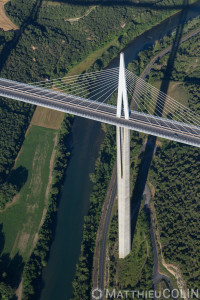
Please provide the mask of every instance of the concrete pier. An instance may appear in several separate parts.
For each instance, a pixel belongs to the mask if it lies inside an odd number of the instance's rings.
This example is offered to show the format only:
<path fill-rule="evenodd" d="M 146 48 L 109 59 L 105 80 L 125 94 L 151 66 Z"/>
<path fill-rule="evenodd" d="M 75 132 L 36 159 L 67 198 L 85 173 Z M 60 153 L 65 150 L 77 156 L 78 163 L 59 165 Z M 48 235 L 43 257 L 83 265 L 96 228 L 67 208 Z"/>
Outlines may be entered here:
<path fill-rule="evenodd" d="M 126 128 L 122 128 L 118 126 L 116 127 L 117 145 L 117 172 L 118 194 L 118 222 L 119 230 L 119 258 L 123 258 L 130 253 L 131 247 L 131 226 L 130 203 L 130 130 Z M 126 78 L 124 58 L 124 54 L 122 52 L 120 55 L 119 79 L 118 88 L 117 113 L 117 117 L 121 118 L 129 119 L 129 110 L 127 90 L 126 83 Z M 122 116 L 122 112 L 124 112 L 124 116 Z"/>
<path fill-rule="evenodd" d="M 119 229 L 118 227 L 119 235 L 119 258 L 123 258 L 127 256 L 130 252 L 131 248 L 131 226 L 130 203 L 130 130 L 125 128 L 117 127 L 117 172 L 118 194 L 118 223 Z"/>

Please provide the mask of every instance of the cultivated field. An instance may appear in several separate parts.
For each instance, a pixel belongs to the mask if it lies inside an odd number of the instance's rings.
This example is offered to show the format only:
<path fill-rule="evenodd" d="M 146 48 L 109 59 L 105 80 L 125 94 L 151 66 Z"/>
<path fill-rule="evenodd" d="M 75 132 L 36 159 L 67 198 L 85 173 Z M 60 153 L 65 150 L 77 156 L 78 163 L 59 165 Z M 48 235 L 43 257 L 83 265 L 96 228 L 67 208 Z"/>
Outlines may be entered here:
<path fill-rule="evenodd" d="M 48 199 L 52 178 L 53 161 L 55 154 L 55 149 L 58 131 L 50 129 L 34 126 L 31 125 L 14 168 L 16 171 L 16 180 L 20 180 L 22 187 L 20 191 L 14 199 L 10 206 L 0 213 L 0 222 L 3 226 L 2 230 L 5 236 L 3 251 L 4 254 L 9 253 L 12 259 L 17 253 L 22 256 L 24 262 L 29 257 L 38 237 L 38 231 L 45 216 L 48 203 Z"/>
<path fill-rule="evenodd" d="M 38 106 L 37 107 L 34 113 L 33 117 L 31 121 L 31 125 L 35 125 L 47 128 L 54 129 L 59 129 L 63 120 L 64 116 L 64 114 L 63 112 L 55 111 L 54 110 Z"/>
<path fill-rule="evenodd" d="M 1 28 L 5 31 L 13 30 L 17 30 L 19 28 L 13 23 L 12 22 L 7 16 L 6 16 L 4 8 L 5 3 L 6 3 L 10 0 L 0 0 L 0 28 Z"/>

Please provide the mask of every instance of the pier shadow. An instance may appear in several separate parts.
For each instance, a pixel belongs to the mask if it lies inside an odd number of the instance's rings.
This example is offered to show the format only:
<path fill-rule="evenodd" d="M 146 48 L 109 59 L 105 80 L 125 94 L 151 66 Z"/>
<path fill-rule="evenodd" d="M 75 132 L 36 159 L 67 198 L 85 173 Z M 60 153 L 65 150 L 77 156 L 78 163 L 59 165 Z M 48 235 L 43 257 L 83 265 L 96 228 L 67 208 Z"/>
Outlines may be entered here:
<path fill-rule="evenodd" d="M 134 204 L 137 203 L 137 205 L 134 209 L 136 209 L 136 212 L 135 212 L 133 221 L 131 223 L 132 230 L 131 231 L 131 240 L 133 244 L 134 232 L 140 205 L 143 199 L 143 196 L 148 175 L 149 170 L 155 149 L 156 141 L 156 137 L 152 136 L 149 136 L 147 140 L 144 152 L 143 151 L 140 155 L 142 156 L 141 162 L 139 166 L 139 170 L 134 188 L 133 195 L 131 199 L 131 206 L 133 207 Z M 131 209 L 132 212 L 134 210 L 132 209 Z"/>
<path fill-rule="evenodd" d="M 150 167 L 154 154 L 156 150 L 156 143 L 157 137 L 149 135 L 146 144 L 142 160 L 140 165 L 139 170 L 134 189 L 132 201 L 141 203 L 143 196 L 147 180 Z M 168 93 L 169 86 L 173 71 L 177 53 L 180 42 L 182 37 L 184 25 L 183 22 L 187 14 L 187 10 L 188 0 L 184 0 L 183 5 L 184 9 L 181 12 L 179 21 L 179 25 L 177 28 L 171 51 L 169 57 L 166 68 L 164 72 L 164 76 L 161 84 L 160 91 L 166 94 Z M 155 240 L 150 214 L 149 205 L 145 203 L 145 210 L 149 221 L 151 241 L 153 252 L 154 261 L 153 276 L 153 282 L 154 290 L 156 290 L 158 282 L 162 279 L 162 277 L 158 269 L 158 255 L 156 247 Z M 162 107 L 159 101 L 160 94 L 158 96 L 158 100 L 156 105 L 154 114 L 161 117 L 164 109 L 166 99 L 164 99 Z M 133 234 L 132 236 L 132 243 L 133 241 Z"/>
<path fill-rule="evenodd" d="M 24 262 L 23 261 L 22 256 L 17 253 L 13 258 L 10 257 L 10 253 L 2 253 L 4 248 L 5 242 L 5 236 L 3 230 L 3 224 L 0 224 L 0 282 L 5 284 L 15 290 L 17 289 L 20 283 L 24 266 Z M 14 295 L 12 299 L 13 300 L 17 299 L 18 298 Z"/>
<path fill-rule="evenodd" d="M 149 170 L 153 156 L 153 155 L 156 150 L 156 143 L 157 137 L 149 135 L 146 144 L 143 156 L 139 169 L 139 171 L 134 189 L 133 195 L 133 199 L 137 199 L 137 201 L 141 201 L 142 199 L 148 175 Z M 183 32 L 184 24 L 182 24 L 182 21 L 185 17 L 187 13 L 187 6 L 188 0 L 183 0 L 184 9 L 180 15 L 180 19 L 179 24 L 180 24 L 177 28 L 175 37 L 173 43 L 172 50 L 170 53 L 166 68 L 164 72 L 164 76 L 161 85 L 160 89 L 160 93 L 162 92 L 167 95 L 171 79 L 175 61 L 178 49 Z M 159 101 L 157 101 L 154 114 L 161 117 L 164 109 L 165 101 L 163 101 L 162 107 Z M 159 100 L 160 95 L 159 93 L 158 98 Z"/>
<path fill-rule="evenodd" d="M 183 3 L 184 8 L 181 13 L 180 16 L 179 25 L 177 28 L 175 37 L 172 46 L 172 50 L 171 50 L 167 64 L 166 70 L 164 72 L 164 76 L 161 84 L 159 96 L 158 94 L 158 100 L 156 105 L 154 114 L 160 117 L 162 116 L 167 95 L 171 78 L 178 49 L 183 34 L 184 24 L 185 23 L 183 23 L 186 18 L 188 12 L 187 10 L 188 0 L 184 0 Z M 163 94 L 161 96 L 161 93 L 165 93 L 165 96 L 162 103 L 159 102 L 159 98 L 163 97 Z"/>

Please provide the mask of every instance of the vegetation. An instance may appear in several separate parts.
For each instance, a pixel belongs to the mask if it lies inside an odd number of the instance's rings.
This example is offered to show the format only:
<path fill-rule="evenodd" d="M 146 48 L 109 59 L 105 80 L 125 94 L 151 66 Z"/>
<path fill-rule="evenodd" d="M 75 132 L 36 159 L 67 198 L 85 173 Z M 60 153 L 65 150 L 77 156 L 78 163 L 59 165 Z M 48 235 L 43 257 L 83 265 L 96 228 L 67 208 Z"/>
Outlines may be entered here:
<path fill-rule="evenodd" d="M 174 11 L 165 10 L 161 13 L 156 10 L 149 11 L 147 8 L 125 7 L 117 6 L 111 7 L 97 6 L 91 14 L 79 22 L 73 25 L 63 20 L 57 20 L 53 22 L 43 12 L 45 6 L 52 18 L 60 12 L 60 6 L 62 9 L 63 17 L 66 12 L 74 9 L 74 6 L 67 4 L 61 4 L 53 6 L 46 3 L 41 7 L 41 2 L 31 1 L 14 0 L 6 4 L 7 13 L 23 30 L 19 33 L 13 34 L 13 32 L 0 32 L 0 47 L 2 59 L 0 66 L 2 76 L 21 81 L 30 81 L 39 80 L 49 77 L 56 77 L 64 75 L 76 64 L 91 52 L 106 44 L 110 41 L 115 40 L 115 46 L 110 46 L 100 59 L 95 63 L 94 68 L 101 68 L 107 65 L 110 61 L 128 41 L 154 24 L 165 18 Z M 2 192 L 0 195 L 0 208 L 3 208 L 7 202 L 11 201 L 18 188 L 7 180 L 8 175 L 24 139 L 24 135 L 33 113 L 34 108 L 29 105 L 2 99 L 0 108 L 3 109 L 0 126 L 3 133 L 0 138 L 0 157 L 2 157 L 0 164 L 0 183 Z M 76 7 L 79 15 L 83 13 L 88 5 Z M 12 134 L 15 130 L 15 136 Z M 165 3 L 166 1 L 159 1 Z"/>
<path fill-rule="evenodd" d="M 174 263 L 181 267 L 184 277 L 187 281 L 188 288 L 198 288 L 200 280 L 199 267 L 198 263 L 200 246 L 199 239 L 199 229 L 197 225 L 199 218 L 199 190 L 200 178 L 198 174 L 199 156 L 199 151 L 191 147 L 179 144 L 171 143 L 162 147 L 162 149 L 157 150 L 157 154 L 152 166 L 150 179 L 156 188 L 156 194 L 154 200 L 159 226 L 163 254 L 167 262 Z"/>
<path fill-rule="evenodd" d="M 115 207 L 109 230 L 107 249 L 109 258 L 106 264 L 107 273 L 106 278 L 106 287 L 111 289 L 114 288 L 121 290 L 135 290 L 139 291 L 152 289 L 153 256 L 150 239 L 148 214 L 146 212 L 143 202 L 140 209 L 140 199 L 138 199 L 133 192 L 138 174 L 140 169 L 143 156 L 141 152 L 141 148 L 144 142 L 144 135 L 135 132 L 131 132 L 131 181 L 132 193 L 131 202 L 132 212 L 134 211 L 135 216 L 132 223 L 132 232 L 134 232 L 132 240 L 132 249 L 130 254 L 123 260 L 118 258 L 118 219 L 117 206 Z"/>
<path fill-rule="evenodd" d="M 85 218 L 84 230 L 83 234 L 83 238 L 81 246 L 81 252 L 78 263 L 75 278 L 73 284 L 74 293 L 73 295 L 73 299 L 89 299 L 91 290 L 91 285 L 93 257 L 95 245 L 97 231 L 100 219 L 102 206 L 104 201 L 107 189 L 111 175 L 116 156 L 115 141 L 115 128 L 112 126 L 108 126 L 106 136 L 102 145 L 101 148 L 99 157 L 96 163 L 95 173 L 91 175 L 91 179 L 94 184 L 92 193 L 90 197 L 90 205 L 89 209 L 88 214 Z"/>
<path fill-rule="evenodd" d="M 149 176 L 150 180 L 154 186 L 156 191 L 154 201 L 159 227 L 163 255 L 167 263 L 173 264 L 181 269 L 187 288 L 197 289 L 200 282 L 199 263 L 199 251 L 200 247 L 199 240 L 199 229 L 197 225 L 199 221 L 198 213 L 199 211 L 199 191 L 200 179 L 197 172 L 199 164 L 199 149 L 172 142 L 163 141 L 157 149 L 156 155 L 153 161 Z M 164 78 L 168 78 L 168 91 L 171 95 L 176 94 L 177 90 L 181 88 L 183 98 L 179 100 L 193 110 L 199 113 L 199 98 L 200 94 L 199 83 L 199 43 L 200 37 L 198 35 L 181 44 L 176 51 L 176 55 L 173 62 L 173 70 L 171 74 L 167 73 L 170 54 L 166 55 L 155 63 L 149 75 L 149 81 L 159 87 Z M 164 47 L 162 41 L 154 47 L 140 54 L 137 62 L 133 62 L 131 67 L 139 72 L 143 69 L 145 64 L 149 61 L 150 57 Z M 175 35 L 167 37 L 163 41 L 169 41 L 173 39 Z M 194 21 L 199 27 L 199 17 Z M 173 85 L 173 90 L 170 86 Z"/>
<path fill-rule="evenodd" d="M 6 202 L 12 201 L 13 197 L 20 188 L 21 187 L 12 181 L 12 173 L 10 173 L 11 168 L 23 142 L 26 130 L 30 120 L 33 110 L 29 105 L 23 104 L 15 101 L 8 100 L 1 98 L 0 101 L 0 112 L 1 116 L 0 123 L 0 128 L 1 132 L 0 139 L 0 189 L 0 209 L 4 209 Z"/>
<path fill-rule="evenodd" d="M 153 255 L 151 245 L 149 230 L 149 223 L 144 207 L 142 207 L 137 218 L 137 222 L 132 243 L 132 249 L 130 254 L 123 260 L 118 258 L 118 218 L 116 213 L 111 222 L 109 233 L 109 261 L 110 259 L 109 267 L 108 286 L 106 287 L 115 288 L 121 290 L 136 290 L 134 291 L 152 290 L 152 283 L 153 261 Z"/>
<path fill-rule="evenodd" d="M 124 6 L 105 7 L 97 5 L 90 15 L 76 23 L 72 24 L 62 19 L 56 19 L 56 15 L 61 15 L 65 18 L 71 16 L 80 16 L 85 12 L 88 5 L 73 6 L 72 4 L 51 3 L 32 0 L 31 1 L 13 0 L 6 4 L 6 10 L 9 17 L 20 26 L 22 30 L 16 33 L 0 31 L 0 40 L 1 62 L 0 64 L 1 76 L 26 82 L 40 80 L 49 77 L 56 77 L 64 75 L 75 65 L 90 53 L 114 40 L 114 45 L 109 47 L 99 60 L 95 63 L 94 68 L 101 68 L 107 65 L 125 44 L 137 35 L 174 12 L 167 9 L 160 12 L 156 10 L 149 11 L 146 7 L 142 8 L 138 8 L 134 5 L 128 9 Z M 11 201 L 18 188 L 7 180 L 8 175 L 24 139 L 24 135 L 33 113 L 34 108 L 29 105 L 13 101 L 1 99 L 1 121 L 0 125 L 2 134 L 0 138 L 0 155 L 1 159 L 0 166 L 0 179 L 1 191 L 4 191 L 0 195 L 0 208 L 4 208 L 6 202 Z M 170 1 L 158 1 L 164 4 L 170 5 Z M 181 0 L 175 4 L 182 4 Z M 15 136 L 11 133 L 15 132 Z"/>
<path fill-rule="evenodd" d="M 62 122 L 64 118 L 64 113 L 59 111 L 57 111 L 50 109 L 38 106 L 37 107 L 31 121 L 31 125 L 35 125 L 47 128 L 56 129 L 60 129 Z"/>
<path fill-rule="evenodd" d="M 13 289 L 8 285 L 7 285 L 3 282 L 1 282 L 0 285 L 0 295 L 2 300 L 8 300 L 13 298 Z"/>
<path fill-rule="evenodd" d="M 81 253 L 77 267 L 76 274 L 73 284 L 74 293 L 72 299 L 89 299 L 91 290 L 92 267 L 94 250 L 96 238 L 96 234 L 101 214 L 102 207 L 111 175 L 111 173 L 116 156 L 115 141 L 115 130 L 111 126 L 106 126 L 107 130 L 105 139 L 100 152 L 100 156 L 96 164 L 95 173 L 91 175 L 91 178 L 94 183 L 93 190 L 90 199 L 90 206 L 88 215 L 85 219 L 84 233 L 81 248 Z M 148 228 L 148 221 L 144 210 L 142 210 L 139 215 L 139 220 L 137 224 L 136 231 L 133 242 L 133 250 L 126 260 L 118 260 L 118 251 L 116 246 L 118 233 L 117 220 L 117 214 L 115 213 L 112 220 L 109 235 L 109 249 L 110 265 L 108 266 L 110 275 L 109 282 L 109 286 L 114 287 L 121 287 L 126 288 L 135 286 L 137 289 L 150 288 L 152 287 L 151 277 L 152 273 L 152 253 Z M 132 134 L 131 145 L 132 176 L 136 174 L 141 160 L 137 157 L 143 141 L 142 136 L 137 133 Z M 136 266 L 140 272 L 136 273 L 132 271 L 132 265 Z M 132 206 L 134 207 L 137 203 L 133 202 Z M 112 271 L 117 269 L 116 273 Z M 118 278 L 116 282 L 116 277 Z"/>
<path fill-rule="evenodd" d="M 47 211 L 46 215 L 45 220 L 39 232 L 39 238 L 36 246 L 24 268 L 23 277 L 23 300 L 28 300 L 35 299 L 40 290 L 41 279 L 42 269 L 46 265 L 54 232 L 54 225 L 60 192 L 61 192 L 64 179 L 65 171 L 68 164 L 68 158 L 70 154 L 68 151 L 69 150 L 66 141 L 71 130 L 73 118 L 67 115 L 62 123 L 62 127 L 59 133 L 59 141 L 57 145 L 57 149 L 53 172 L 53 179 L 51 191 L 49 199 Z"/>
<path fill-rule="evenodd" d="M 47 187 L 49 183 L 49 177 L 50 167 L 49 167 L 57 133 L 55 130 L 42 128 L 35 126 L 31 126 L 25 140 L 15 165 L 10 176 L 10 181 L 19 187 L 20 191 L 14 199 L 10 206 L 0 213 L 0 221 L 3 225 L 3 231 L 6 236 L 3 251 L 3 253 L 9 253 L 12 258 L 17 252 L 22 256 L 24 261 L 27 260 L 34 245 L 35 236 L 42 218 L 44 209 L 47 207 L 48 199 L 48 191 Z"/>
<path fill-rule="evenodd" d="M 134 5 L 130 7 L 114 6 L 107 7 L 98 6 L 86 17 L 73 24 L 60 18 L 66 18 L 70 15 L 61 15 L 60 5 L 52 5 L 52 3 L 46 3 L 42 7 L 42 1 L 31 0 L 31 1 L 13 0 L 6 5 L 6 11 L 8 15 L 21 29 L 15 33 L 0 31 L 0 47 L 1 55 L 0 68 L 1 76 L 20 81 L 27 82 L 63 76 L 89 54 L 113 41 L 113 43 L 96 63 L 94 69 L 105 67 L 114 56 L 131 40 L 136 36 L 175 12 L 175 10 L 169 10 L 166 5 L 166 10 L 151 10 Z M 1 98 L 0 105 L 0 126 L 2 134 L 0 138 L 0 184 L 3 191 L 0 196 L 0 208 L 5 208 L 6 202 L 12 201 L 14 194 L 22 188 L 12 181 L 11 171 L 18 152 L 24 140 L 26 130 L 35 109 L 29 105 Z M 41 230 L 39 242 L 28 263 L 25 268 L 24 277 L 24 299 L 35 299 L 33 295 L 38 289 L 38 278 L 41 274 L 42 267 L 46 262 L 52 236 L 52 222 L 55 216 L 56 204 L 64 174 L 63 168 L 67 165 L 66 149 L 64 143 L 70 125 L 65 121 L 58 148 L 60 156 L 56 161 L 55 170 L 56 174 L 48 209 L 47 217 Z M 106 162 L 106 168 L 102 165 L 97 175 L 98 179 L 102 178 L 103 187 L 98 186 L 97 192 L 97 198 L 101 196 L 101 204 L 97 201 L 95 195 L 90 208 L 89 215 L 86 219 L 85 234 L 88 240 L 83 247 L 82 261 L 85 261 L 86 249 L 88 253 L 88 257 L 91 267 L 92 249 L 94 242 L 94 235 L 87 237 L 89 228 L 97 228 L 97 224 L 105 186 L 108 179 L 110 170 L 109 161 L 113 150 L 107 145 L 109 156 L 100 158 Z M 77 11 L 78 17 L 86 12 L 86 8 L 81 6 Z M 172 0 L 161 0 L 162 4 L 175 4 Z M 93 211 L 98 211 L 97 218 L 94 218 Z M 73 18 L 77 16 L 71 6 Z M 3 296 L 5 290 L 3 286 L 0 292 Z M 7 284 L 2 272 L 1 279 Z M 64 13 L 70 8 L 69 4 Z M 4 255 L 4 269 L 6 260 Z M 178 0 L 176 4 L 183 3 Z M 106 175 L 102 174 L 106 170 Z"/>
<path fill-rule="evenodd" d="M 136 246 L 136 248 L 124 262 L 118 261 L 116 253 L 117 251 L 116 247 L 117 227 L 117 215 L 114 216 L 111 225 L 109 242 L 110 256 L 110 272 L 108 271 L 110 275 L 110 285 L 122 287 L 133 287 L 143 289 L 150 289 L 152 286 L 151 278 L 153 265 L 151 248 L 148 230 L 148 222 L 145 218 L 144 211 L 140 211 L 141 215 L 139 215 L 136 227 L 137 229 L 134 238 L 137 245 L 139 239 L 141 244 L 140 252 Z M 84 233 L 81 254 L 73 286 L 74 288 L 74 294 L 73 299 L 88 299 L 91 283 L 91 258 L 87 256 L 87 252 L 83 246 L 85 242 L 85 240 L 88 241 L 88 236 Z M 139 75 L 144 68 L 144 67 L 150 60 L 152 57 L 171 44 L 174 34 L 165 37 L 159 45 L 158 41 L 154 47 L 147 51 L 141 52 L 138 56 L 138 60 L 129 65 L 129 69 L 136 71 Z M 141 273 L 132 271 L 132 264 L 140 266 L 141 262 L 145 263 Z M 196 19 L 192 24 L 189 22 L 186 26 L 188 31 L 192 30 L 199 25 Z M 147 237 L 148 247 L 145 248 L 144 240 L 141 241 L 141 235 Z M 145 261 L 146 256 L 145 251 L 149 246 L 149 258 Z M 138 153 L 138 137 L 137 135 L 135 142 L 137 144 L 135 153 Z M 157 80 L 160 74 L 158 72 L 159 68 L 157 68 L 156 78 Z M 139 168 L 139 161 L 134 168 Z M 91 251 L 89 255 L 93 256 L 93 251 Z M 150 80 L 153 78 L 152 73 L 150 75 Z M 117 271 L 115 276 L 113 270 Z M 180 61 L 177 65 L 181 66 Z M 142 225 L 141 219 L 145 225 Z M 193 43 L 189 41 L 185 43 Z M 185 105 L 185 100 L 183 102 Z M 163 169 L 163 174 L 165 173 Z M 138 237 L 140 234 L 140 239 Z M 186 104 L 188 99 L 187 97 Z M 186 32 L 185 28 L 184 32 Z M 90 231 L 91 233 L 91 226 Z"/>
<path fill-rule="evenodd" d="M 59 77 L 66 74 L 70 69 L 94 51 L 104 46 L 111 41 L 115 41 L 115 45 L 111 46 L 96 63 L 96 68 L 101 68 L 107 65 L 113 57 L 115 57 L 123 47 L 135 37 L 177 11 L 167 9 L 167 5 L 174 4 L 173 0 L 165 0 L 159 1 L 158 5 L 166 5 L 166 10 L 153 10 L 148 9 L 150 4 L 148 0 L 147 7 L 142 8 L 135 5 L 131 6 L 107 6 L 99 5 L 86 17 L 76 22 L 71 23 L 57 17 L 62 8 L 62 17 L 64 17 L 66 11 L 70 11 L 69 7 L 75 7 L 72 5 L 63 4 L 54 6 L 46 4 L 43 7 L 40 0 L 37 5 L 35 0 L 29 1 L 13 0 L 6 5 L 7 14 L 15 22 L 24 28 L 23 32 L 15 48 L 10 54 L 3 73 L 11 78 L 15 77 L 22 81 L 36 81 L 48 77 L 52 78 Z M 78 16 L 84 12 L 80 11 L 88 7 L 87 2 L 85 6 L 76 6 Z M 182 0 L 177 0 L 176 4 L 182 4 Z M 17 62 L 18 68 L 15 67 Z"/>
<path fill-rule="evenodd" d="M 129 64 L 128 68 L 133 72 L 138 75 L 140 75 L 151 60 L 154 57 L 159 54 L 160 54 L 160 52 L 168 47 L 173 44 L 175 38 L 176 32 L 176 30 L 170 34 L 163 37 L 161 41 L 156 41 L 154 45 L 148 48 L 147 50 L 139 52 L 138 55 L 137 59 L 130 63 Z M 149 75 L 149 79 L 151 83 L 155 83 L 157 81 L 155 80 L 160 80 L 160 75 L 159 71 L 163 72 L 164 70 L 165 69 L 161 70 L 161 66 L 163 65 L 163 62 L 165 62 L 165 67 L 169 56 L 169 55 L 170 54 L 166 55 L 162 58 L 157 60 L 152 69 L 151 68 L 151 72 Z M 181 28 L 182 32 L 180 38 L 194 30 L 198 28 L 199 28 L 200 17 L 194 18 L 196 19 L 191 20 L 182 26 L 184 27 Z M 183 43 L 183 46 L 191 43 L 189 38 L 189 40 Z M 181 51 L 179 55 L 183 55 L 181 53 Z"/>

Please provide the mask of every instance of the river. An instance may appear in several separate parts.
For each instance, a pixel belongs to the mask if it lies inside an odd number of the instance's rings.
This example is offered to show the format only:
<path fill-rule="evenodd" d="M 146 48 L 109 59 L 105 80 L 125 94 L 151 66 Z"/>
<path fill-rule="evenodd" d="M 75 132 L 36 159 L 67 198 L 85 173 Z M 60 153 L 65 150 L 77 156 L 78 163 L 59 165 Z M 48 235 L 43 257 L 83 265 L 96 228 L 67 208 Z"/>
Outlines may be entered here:
<path fill-rule="evenodd" d="M 72 154 L 67 171 L 58 211 L 57 218 L 57 223 L 55 237 L 51 248 L 49 260 L 47 266 L 44 270 L 43 275 L 43 281 L 44 285 L 41 293 L 40 300 L 69 300 L 72 295 L 72 282 L 74 277 L 76 265 L 79 255 L 83 229 L 84 217 L 87 213 L 89 202 L 89 196 L 92 189 L 92 185 L 89 179 L 89 173 L 93 172 L 96 158 L 104 135 L 101 129 L 100 123 L 77 117 L 76 116 L 73 126 L 71 137 Z M 165 35 L 171 32 L 179 23 L 178 14 L 164 21 L 133 40 L 124 50 L 125 55 L 126 65 L 137 57 L 137 53 L 153 45 L 155 41 L 160 39 Z M 189 9 L 185 21 L 200 15 L 200 0 L 194 7 Z M 118 66 L 119 58 L 115 58 L 111 63 L 109 67 L 114 67 Z"/>

